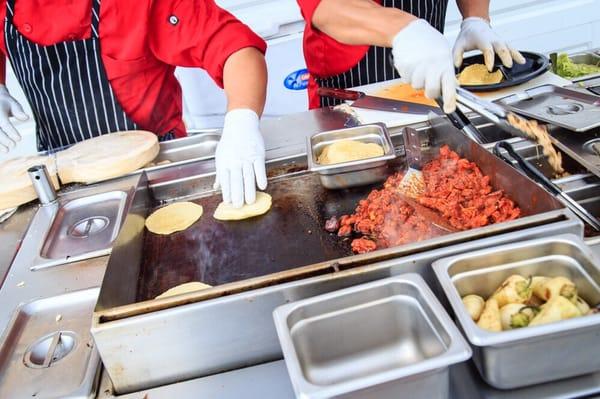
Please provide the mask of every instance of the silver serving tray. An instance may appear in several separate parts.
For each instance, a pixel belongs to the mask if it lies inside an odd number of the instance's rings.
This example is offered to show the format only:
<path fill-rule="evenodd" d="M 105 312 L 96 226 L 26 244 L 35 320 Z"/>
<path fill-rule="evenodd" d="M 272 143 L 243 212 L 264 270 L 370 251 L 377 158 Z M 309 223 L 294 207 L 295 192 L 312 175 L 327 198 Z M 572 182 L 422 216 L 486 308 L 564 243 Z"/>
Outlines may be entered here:
<path fill-rule="evenodd" d="M 517 113 L 577 132 L 584 132 L 594 128 L 600 126 L 600 97 L 553 85 L 543 85 L 499 99 L 497 102 Z"/>
<path fill-rule="evenodd" d="M 307 139 L 308 166 L 310 171 L 319 173 L 321 184 L 328 189 L 339 189 L 371 184 L 386 179 L 385 167 L 388 161 L 395 158 L 395 151 L 389 134 L 385 125 L 381 123 L 372 124 L 317 133 Z M 353 140 L 365 143 L 374 143 L 380 145 L 384 151 L 383 156 L 328 165 L 319 164 L 318 159 L 325 147 L 334 143 L 345 140 Z"/>
<path fill-rule="evenodd" d="M 579 293 L 592 307 L 600 304 L 600 268 L 590 249 L 575 235 L 561 235 L 467 253 L 439 260 L 433 263 L 433 269 L 464 333 L 473 348 L 473 359 L 482 377 L 492 386 L 502 389 L 512 389 L 600 371 L 600 347 L 597 342 L 600 331 L 600 314 L 589 315 L 544 325 L 494 333 L 479 328 L 466 311 L 461 299 L 465 295 L 476 294 L 486 298 L 511 274 L 529 275 L 563 276 L 570 278 L 577 286 Z"/>
<path fill-rule="evenodd" d="M 291 381 L 297 396 L 303 398 L 362 398 L 376 394 L 377 398 L 419 397 L 426 398 L 444 398 L 449 396 L 449 365 L 462 362 L 470 358 L 472 351 L 421 276 L 414 274 L 404 274 L 398 276 L 329 293 L 281 306 L 274 311 L 274 320 Z"/>

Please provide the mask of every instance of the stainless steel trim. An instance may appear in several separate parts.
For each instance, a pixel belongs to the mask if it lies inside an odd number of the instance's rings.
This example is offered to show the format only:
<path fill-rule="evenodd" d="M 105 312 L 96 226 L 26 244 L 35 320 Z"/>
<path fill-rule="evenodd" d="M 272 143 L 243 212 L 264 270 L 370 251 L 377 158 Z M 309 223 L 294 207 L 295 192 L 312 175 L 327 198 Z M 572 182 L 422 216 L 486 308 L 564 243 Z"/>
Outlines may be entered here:
<path fill-rule="evenodd" d="M 28 173 L 31 180 L 34 188 L 37 194 L 41 205 L 46 206 L 55 202 L 57 199 L 56 191 L 54 187 L 45 165 L 39 165 L 28 168 Z"/>

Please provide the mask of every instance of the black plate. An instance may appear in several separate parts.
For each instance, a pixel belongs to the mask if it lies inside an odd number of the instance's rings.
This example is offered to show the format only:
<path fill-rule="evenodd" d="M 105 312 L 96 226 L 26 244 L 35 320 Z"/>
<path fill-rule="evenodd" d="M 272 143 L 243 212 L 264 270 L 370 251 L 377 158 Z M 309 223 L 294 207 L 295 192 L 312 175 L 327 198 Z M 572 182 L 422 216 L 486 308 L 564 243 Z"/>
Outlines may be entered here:
<path fill-rule="evenodd" d="M 487 85 L 462 85 L 463 88 L 476 92 L 480 92 L 497 90 L 518 85 L 528 81 L 548 71 L 549 65 L 549 59 L 545 56 L 541 54 L 530 52 L 520 52 L 526 58 L 526 63 L 522 65 L 514 63 L 513 68 L 508 68 L 504 67 L 498 57 L 496 57 L 494 70 L 499 69 L 502 73 L 504 78 L 500 83 Z M 463 64 L 457 71 L 457 75 L 466 67 L 473 64 L 484 64 L 483 54 L 479 54 L 464 59 Z"/>

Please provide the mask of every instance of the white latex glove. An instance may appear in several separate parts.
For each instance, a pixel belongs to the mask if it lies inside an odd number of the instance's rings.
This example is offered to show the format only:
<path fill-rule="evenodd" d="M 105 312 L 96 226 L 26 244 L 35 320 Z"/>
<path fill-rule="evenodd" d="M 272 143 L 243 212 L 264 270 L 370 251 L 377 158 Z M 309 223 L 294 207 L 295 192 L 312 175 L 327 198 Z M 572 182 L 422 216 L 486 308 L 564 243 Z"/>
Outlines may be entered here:
<path fill-rule="evenodd" d="M 264 141 L 259 128 L 259 117 L 255 112 L 249 109 L 236 109 L 228 112 L 225 117 L 221 140 L 218 144 L 215 155 L 216 171 L 215 189 L 221 188 L 224 203 L 231 203 L 236 207 L 242 207 L 244 203 L 251 204 L 256 201 L 256 185 L 263 191 L 267 185 L 265 165 L 265 154 Z"/>
<path fill-rule="evenodd" d="M 0 151 L 7 153 L 12 148 L 14 148 L 17 142 L 21 140 L 21 136 L 10 121 L 11 116 L 21 121 L 24 121 L 28 119 L 28 115 L 24 113 L 23 109 L 19 103 L 10 95 L 7 89 L 4 85 L 0 85 Z"/>
<path fill-rule="evenodd" d="M 442 34 L 424 20 L 420 19 L 410 23 L 394 37 L 392 49 L 395 67 L 403 80 L 416 89 L 425 89 L 426 96 L 431 99 L 442 97 L 445 113 L 453 112 L 456 108 L 456 89 L 458 85 L 455 75 L 455 71 L 453 66 L 450 46 Z"/>
<path fill-rule="evenodd" d="M 463 20 L 461 24 L 461 30 L 453 48 L 453 53 L 454 63 L 457 68 L 461 66 L 464 52 L 478 49 L 483 53 L 485 66 L 491 72 L 494 66 L 495 54 L 497 54 L 504 66 L 509 68 L 513 66 L 513 61 L 519 64 L 523 64 L 527 61 L 519 52 L 511 47 L 494 31 L 486 20 L 478 17 L 470 17 Z"/>

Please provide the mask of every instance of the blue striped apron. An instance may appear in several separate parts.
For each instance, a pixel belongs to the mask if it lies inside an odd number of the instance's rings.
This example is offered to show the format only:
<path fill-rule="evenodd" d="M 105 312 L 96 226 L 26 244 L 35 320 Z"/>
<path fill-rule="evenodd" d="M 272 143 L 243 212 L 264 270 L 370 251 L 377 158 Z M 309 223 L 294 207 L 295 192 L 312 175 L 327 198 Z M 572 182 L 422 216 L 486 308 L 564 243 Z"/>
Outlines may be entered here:
<path fill-rule="evenodd" d="M 121 106 L 114 94 L 106 74 L 100 51 L 99 26 L 100 0 L 92 0 L 91 27 L 92 33 L 90 39 L 61 42 L 47 46 L 39 45 L 30 41 L 19 33 L 13 22 L 15 0 L 6 0 L 5 41 L 9 59 L 18 80 L 32 108 L 36 122 L 37 146 L 39 151 L 52 150 L 63 148 L 83 140 L 112 132 L 137 129 L 136 123 L 131 120 Z"/>

